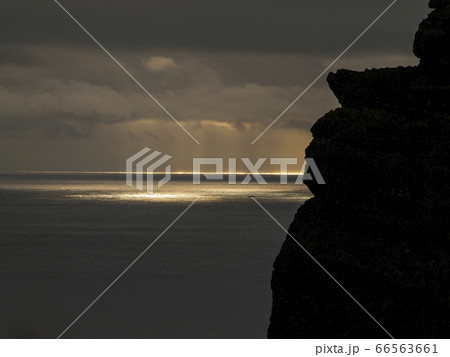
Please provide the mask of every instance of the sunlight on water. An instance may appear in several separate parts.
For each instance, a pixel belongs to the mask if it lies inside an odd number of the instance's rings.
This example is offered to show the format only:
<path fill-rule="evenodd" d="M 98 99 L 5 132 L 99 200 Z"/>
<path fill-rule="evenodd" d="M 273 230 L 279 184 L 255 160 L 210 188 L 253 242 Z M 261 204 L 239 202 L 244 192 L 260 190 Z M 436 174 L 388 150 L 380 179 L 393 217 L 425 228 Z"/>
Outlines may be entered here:
<path fill-rule="evenodd" d="M 190 198 L 188 195 L 178 194 L 163 194 L 157 193 L 151 194 L 145 193 L 135 194 L 115 193 L 111 194 L 93 193 L 85 193 L 87 194 L 82 194 L 66 195 L 67 198 L 71 199 L 94 200 L 108 200 L 131 201 L 137 200 L 140 201 L 157 201 L 182 200 Z"/>
<path fill-rule="evenodd" d="M 276 177 L 267 178 L 268 183 L 264 185 L 252 183 L 246 185 L 238 184 L 231 185 L 226 181 L 211 181 L 203 182 L 199 185 L 192 184 L 191 178 L 186 175 L 174 176 L 171 181 L 159 189 L 155 187 L 154 194 L 138 190 L 134 187 L 130 187 L 125 184 L 125 176 L 121 174 L 114 175 L 104 174 L 56 174 L 49 175 L 24 174 L 20 175 L 0 175 L 0 189 L 27 191 L 44 191 L 52 195 L 56 195 L 60 199 L 71 200 L 139 202 L 177 202 L 194 201 L 197 197 L 204 202 L 217 202 L 233 200 L 247 200 L 251 197 L 273 200 L 290 201 L 305 201 L 313 196 L 305 185 L 297 185 L 292 182 L 286 185 L 281 185 Z"/>

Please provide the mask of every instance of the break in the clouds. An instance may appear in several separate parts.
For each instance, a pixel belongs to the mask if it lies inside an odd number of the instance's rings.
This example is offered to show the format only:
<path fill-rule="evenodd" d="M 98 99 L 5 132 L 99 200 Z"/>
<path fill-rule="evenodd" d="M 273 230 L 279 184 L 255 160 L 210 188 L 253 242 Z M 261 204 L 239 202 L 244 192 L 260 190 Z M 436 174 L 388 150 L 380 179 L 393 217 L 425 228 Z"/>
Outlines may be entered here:
<path fill-rule="evenodd" d="M 9 2 L 2 6 L 0 68 L 0 170 L 123 170 L 123 159 L 144 145 L 164 150 L 178 159 L 178 171 L 188 170 L 191 156 L 300 156 L 309 139 L 308 128 L 323 114 L 338 105 L 323 78 L 286 114 L 258 145 L 250 145 L 254 138 L 377 16 L 389 5 L 390 1 L 251 1 L 228 2 L 220 1 L 59 1 L 201 142 L 200 149 L 52 0 Z M 333 68 L 345 67 L 354 69 L 415 64 L 411 49 L 417 25 L 427 14 L 426 0 L 397 3 Z"/>
<path fill-rule="evenodd" d="M 169 57 L 160 56 L 156 56 L 154 57 L 150 57 L 150 59 L 148 59 L 144 60 L 144 64 L 147 69 L 153 72 L 164 71 L 170 69 L 172 69 L 176 67 L 175 63 L 173 59 Z"/>

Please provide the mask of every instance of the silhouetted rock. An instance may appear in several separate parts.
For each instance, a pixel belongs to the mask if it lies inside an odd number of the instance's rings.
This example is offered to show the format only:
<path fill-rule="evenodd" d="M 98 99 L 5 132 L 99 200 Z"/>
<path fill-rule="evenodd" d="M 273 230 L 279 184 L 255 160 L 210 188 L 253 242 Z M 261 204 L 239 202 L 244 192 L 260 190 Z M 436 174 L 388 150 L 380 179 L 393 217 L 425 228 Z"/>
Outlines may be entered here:
<path fill-rule="evenodd" d="M 306 150 L 306 157 L 313 157 L 326 180 L 326 185 L 306 182 L 315 197 L 300 207 L 288 231 L 396 338 L 444 337 L 449 323 L 448 311 L 450 187 L 449 153 L 450 145 L 450 45 L 450 0 L 433 0 L 429 6 L 435 9 L 420 26 L 414 45 L 414 52 L 421 60 L 419 66 L 367 70 L 363 72 L 340 70 L 326 79 L 342 106 L 319 119 L 312 128 L 313 140 Z M 275 262 L 272 281 L 273 307 L 268 336 L 272 338 L 383 338 L 389 336 L 288 236 Z"/>
<path fill-rule="evenodd" d="M 414 54 L 421 59 L 420 64 L 421 69 L 425 71 L 435 80 L 440 81 L 448 86 L 448 82 L 450 75 L 450 11 L 449 0 L 432 0 L 429 7 L 436 8 L 420 25 L 414 43 Z"/>

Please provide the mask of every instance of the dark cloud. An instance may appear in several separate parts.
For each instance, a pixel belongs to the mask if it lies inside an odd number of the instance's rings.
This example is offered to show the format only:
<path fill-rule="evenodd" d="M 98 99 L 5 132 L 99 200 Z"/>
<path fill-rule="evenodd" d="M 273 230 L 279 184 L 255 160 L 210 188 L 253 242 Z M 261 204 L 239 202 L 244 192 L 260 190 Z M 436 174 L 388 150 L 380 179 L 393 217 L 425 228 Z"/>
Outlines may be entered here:
<path fill-rule="evenodd" d="M 32 53 L 26 48 L 22 46 L 12 46 L 2 45 L 0 53 L 0 65 L 4 65 L 25 66 L 23 67 L 30 66 L 34 66 L 40 64 L 39 58 Z"/>
<path fill-rule="evenodd" d="M 340 50 L 353 39 L 379 14 L 393 1 L 389 0 L 362 1 L 358 0 L 296 0 L 270 0 L 248 1 L 198 0 L 194 1 L 176 0 L 149 1 L 139 0 L 116 1 L 108 0 L 84 1 L 75 0 L 60 0 L 61 4 L 104 44 L 109 48 L 144 49 L 172 48 L 170 49 L 277 52 L 314 53 L 333 53 Z M 0 28 L 3 43 L 16 44 L 64 44 L 74 46 L 88 46 L 93 44 L 57 5 L 53 0 L 41 1 L 9 1 L 2 5 L 2 18 Z M 354 50 L 389 51 L 409 51 L 412 40 L 411 35 L 426 12 L 427 1 L 421 0 L 398 1 L 380 21 L 367 40 L 359 43 Z"/>

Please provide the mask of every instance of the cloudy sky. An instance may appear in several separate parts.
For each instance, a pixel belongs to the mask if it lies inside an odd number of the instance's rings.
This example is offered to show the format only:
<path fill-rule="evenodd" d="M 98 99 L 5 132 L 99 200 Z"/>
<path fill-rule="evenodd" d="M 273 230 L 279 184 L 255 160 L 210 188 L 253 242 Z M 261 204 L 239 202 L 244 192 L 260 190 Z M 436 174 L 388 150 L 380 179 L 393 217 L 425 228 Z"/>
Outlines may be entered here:
<path fill-rule="evenodd" d="M 175 171 L 190 171 L 193 157 L 297 157 L 302 161 L 305 148 L 311 139 L 309 129 L 318 118 L 338 105 L 323 77 L 263 136 L 252 146 L 252 141 L 360 34 L 393 0 L 288 0 L 230 1 L 202 0 L 193 1 L 93 0 L 59 0 L 62 5 L 199 141 L 199 146 L 150 98 L 127 75 L 53 0 L 21 0 L 2 3 L 0 14 L 0 171 L 44 170 L 95 171 L 124 171 L 125 159 L 146 146 L 173 156 L 172 167 Z M 399 0 L 331 70 L 342 68 L 357 69 L 416 64 L 417 60 L 412 54 L 412 43 L 419 23 L 429 12 L 426 0 Z"/>

